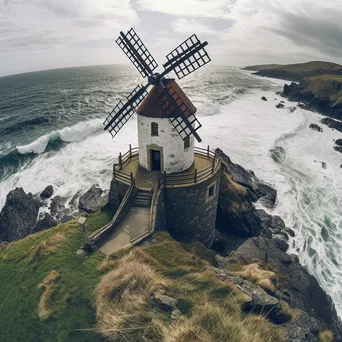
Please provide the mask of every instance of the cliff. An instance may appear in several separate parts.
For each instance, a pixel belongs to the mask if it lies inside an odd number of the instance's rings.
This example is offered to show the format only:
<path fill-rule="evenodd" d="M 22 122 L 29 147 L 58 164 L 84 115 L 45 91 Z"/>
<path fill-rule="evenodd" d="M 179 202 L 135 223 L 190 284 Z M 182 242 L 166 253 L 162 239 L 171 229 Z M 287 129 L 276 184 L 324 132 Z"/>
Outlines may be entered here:
<path fill-rule="evenodd" d="M 262 66 L 253 66 L 257 72 L 254 74 L 262 76 L 281 79 L 298 82 L 308 77 L 318 76 L 325 75 L 342 75 L 342 66 L 338 64 L 334 63 L 318 61 L 311 61 L 311 62 L 278 66 L 274 68 L 270 68 L 262 69 Z M 251 67 L 247 67 L 246 69 L 251 71 Z"/>
<path fill-rule="evenodd" d="M 30 235 L 23 239 L 0 245 L 0 297 L 0 341 L 16 341 L 25 337 L 25 341 L 143 341 L 162 342 L 229 341 L 233 342 L 248 341 L 264 342 L 285 341 L 341 341 L 341 325 L 330 297 L 322 290 L 315 278 L 300 265 L 296 256 L 287 254 L 289 235 L 295 234 L 290 228 L 286 228 L 281 218 L 256 209 L 253 202 L 260 199 L 267 206 L 272 207 L 276 202 L 276 191 L 261 181 L 251 172 L 232 162 L 222 151 L 218 151 L 222 161 L 221 185 L 219 191 L 219 208 L 214 245 L 209 249 L 194 239 L 184 238 L 176 240 L 165 231 L 159 231 L 140 245 L 129 250 L 123 250 L 106 258 L 98 251 L 81 258 L 75 252 L 82 243 L 82 233 L 78 224 L 73 221 Z M 97 213 L 88 215 L 86 225 L 90 233 L 109 222 L 110 214 L 102 209 Z"/>
<path fill-rule="evenodd" d="M 305 104 L 306 109 L 313 110 L 331 117 L 341 120 L 342 118 L 342 75 L 322 75 L 307 78 L 299 82 L 299 84 L 295 83 L 291 83 L 291 85 L 285 85 L 282 95 L 293 101 L 298 101 Z"/>

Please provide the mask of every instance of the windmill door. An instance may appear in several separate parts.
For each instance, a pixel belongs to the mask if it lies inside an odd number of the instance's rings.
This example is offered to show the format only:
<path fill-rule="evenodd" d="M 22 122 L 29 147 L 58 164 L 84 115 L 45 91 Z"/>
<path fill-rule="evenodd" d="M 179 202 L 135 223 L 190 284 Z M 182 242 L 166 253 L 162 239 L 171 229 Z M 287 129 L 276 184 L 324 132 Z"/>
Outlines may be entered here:
<path fill-rule="evenodd" d="M 150 150 L 151 156 L 151 167 L 152 171 L 160 171 L 161 169 L 161 160 L 160 151 L 156 150 Z"/>

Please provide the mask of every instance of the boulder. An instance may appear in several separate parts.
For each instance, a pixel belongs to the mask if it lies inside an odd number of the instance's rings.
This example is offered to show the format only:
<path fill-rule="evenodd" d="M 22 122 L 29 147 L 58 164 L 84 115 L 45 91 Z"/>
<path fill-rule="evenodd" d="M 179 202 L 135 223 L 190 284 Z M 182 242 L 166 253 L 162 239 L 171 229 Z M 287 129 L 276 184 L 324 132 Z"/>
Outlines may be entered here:
<path fill-rule="evenodd" d="M 53 198 L 51 202 L 51 209 L 50 211 L 52 216 L 57 217 L 55 216 L 60 216 L 64 215 L 62 213 L 65 209 L 65 204 L 68 198 L 60 196 L 57 196 Z"/>
<path fill-rule="evenodd" d="M 79 209 L 84 211 L 88 213 L 93 213 L 98 211 L 108 200 L 108 196 L 103 196 L 104 191 L 99 187 L 97 185 L 93 185 L 90 189 L 79 198 L 79 206 L 78 204 Z"/>
<path fill-rule="evenodd" d="M 178 300 L 163 294 L 157 293 L 153 296 L 154 301 L 164 310 L 167 311 L 173 311 L 177 309 Z"/>
<path fill-rule="evenodd" d="M 265 238 L 260 236 L 248 239 L 234 252 L 234 256 L 243 263 L 249 264 L 259 259 L 264 267 L 268 265 L 279 268 L 277 273 L 282 275 L 278 279 L 278 288 L 287 289 L 289 302 L 291 307 L 299 309 L 310 314 L 312 317 L 321 322 L 325 329 L 331 329 L 336 335 L 340 336 L 337 329 L 338 323 L 338 318 L 333 304 L 330 298 L 319 285 L 315 277 L 309 274 L 306 269 L 292 258 L 291 256 L 284 252 L 286 246 L 279 240 Z"/>
<path fill-rule="evenodd" d="M 315 130 L 319 132 L 323 132 L 323 129 L 319 126 L 316 124 L 310 124 L 309 128 L 312 128 L 310 129 Z"/>
<path fill-rule="evenodd" d="M 341 132 L 342 132 L 342 122 L 340 121 L 329 118 L 322 118 L 320 122 L 326 125 L 330 128 L 335 129 Z"/>
<path fill-rule="evenodd" d="M 263 97 L 260 98 L 264 101 L 267 101 L 267 98 L 263 96 Z"/>
<path fill-rule="evenodd" d="M 284 232 L 286 228 L 284 223 L 282 219 L 278 216 L 274 215 L 274 216 L 267 213 L 264 210 L 260 209 L 256 211 L 261 221 L 262 226 L 265 226 L 270 230 L 272 234 L 278 234 Z"/>
<path fill-rule="evenodd" d="M 40 205 L 39 200 L 34 197 L 31 193 L 26 194 L 23 188 L 17 188 L 8 193 L 5 204 L 0 214 L 0 240 L 10 242 L 25 237 L 33 232 L 37 219 Z"/>
<path fill-rule="evenodd" d="M 36 224 L 34 228 L 34 232 L 36 232 L 44 230 L 52 227 L 57 225 L 58 222 L 48 213 L 45 213 L 43 218 L 40 219 Z"/>
<path fill-rule="evenodd" d="M 46 199 L 51 198 L 54 192 L 54 189 L 52 185 L 47 186 L 43 191 L 42 191 L 40 195 L 41 199 Z"/>
<path fill-rule="evenodd" d="M 335 151 L 342 153 L 342 146 L 335 146 L 333 147 Z"/>
<path fill-rule="evenodd" d="M 282 103 L 280 103 L 276 105 L 276 108 L 280 109 L 278 108 L 284 108 L 284 104 Z"/>
<path fill-rule="evenodd" d="M 342 147 L 342 139 L 337 139 L 335 142 L 335 144 Z"/>

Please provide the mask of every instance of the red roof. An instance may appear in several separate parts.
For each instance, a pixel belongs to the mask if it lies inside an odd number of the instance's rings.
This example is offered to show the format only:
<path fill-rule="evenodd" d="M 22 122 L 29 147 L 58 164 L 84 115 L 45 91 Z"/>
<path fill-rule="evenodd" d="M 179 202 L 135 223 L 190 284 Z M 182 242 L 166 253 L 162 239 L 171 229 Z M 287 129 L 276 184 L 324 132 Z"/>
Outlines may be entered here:
<path fill-rule="evenodd" d="M 163 88 L 160 84 L 153 86 L 153 87 L 145 99 L 141 103 L 137 109 L 136 112 L 140 115 L 148 117 L 162 118 L 168 117 L 162 107 L 162 101 L 160 100 L 160 96 L 163 90 Z M 181 105 L 183 103 L 186 105 L 187 109 L 184 113 L 186 117 L 188 117 L 196 113 L 196 108 L 177 83 L 174 79 L 167 79 L 163 81 L 168 88 L 172 86 L 171 94 L 174 90 L 173 98 L 178 101 L 176 102 Z M 168 104 L 167 98 L 166 103 Z"/>

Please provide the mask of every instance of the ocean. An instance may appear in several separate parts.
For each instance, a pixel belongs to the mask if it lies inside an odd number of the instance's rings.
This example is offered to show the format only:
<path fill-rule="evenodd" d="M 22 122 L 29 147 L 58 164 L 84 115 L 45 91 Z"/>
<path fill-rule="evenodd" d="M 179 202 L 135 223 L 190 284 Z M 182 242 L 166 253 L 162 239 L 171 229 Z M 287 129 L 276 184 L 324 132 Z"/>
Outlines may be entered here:
<path fill-rule="evenodd" d="M 284 81 L 258 77 L 237 68 L 207 66 L 178 82 L 198 109 L 197 116 L 203 126 L 198 132 L 203 140 L 201 147 L 221 148 L 234 162 L 254 171 L 257 176 L 278 190 L 278 204 L 270 213 L 281 216 L 287 225 L 295 231 L 296 236 L 290 239 L 290 250 L 299 256 L 300 261 L 318 280 L 321 285 L 332 297 L 338 312 L 342 317 L 342 211 L 342 154 L 333 150 L 333 140 L 342 137 L 340 133 L 320 124 L 321 115 L 298 108 L 291 114 L 290 107 L 295 105 L 275 94 L 283 89 Z M 98 184 L 103 188 L 109 188 L 113 163 L 120 152 L 126 153 L 130 145 L 137 146 L 136 117 L 132 118 L 113 140 L 103 129 L 103 122 L 108 112 L 138 84 L 144 83 L 136 70 L 130 66 L 113 65 L 52 70 L 0 77 L 0 210 L 4 205 L 7 193 L 15 187 L 23 187 L 26 192 L 38 193 L 52 183 L 56 195 L 71 197 L 79 190 L 85 191 L 93 184 Z M 323 134 L 309 129 L 311 122 L 323 126 Z M 284 99 L 285 108 L 279 110 L 274 106 Z M 322 169 L 322 162 L 326 162 L 326 169 Z M 261 101 L 263 95 L 269 101 Z"/>

